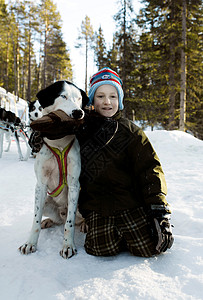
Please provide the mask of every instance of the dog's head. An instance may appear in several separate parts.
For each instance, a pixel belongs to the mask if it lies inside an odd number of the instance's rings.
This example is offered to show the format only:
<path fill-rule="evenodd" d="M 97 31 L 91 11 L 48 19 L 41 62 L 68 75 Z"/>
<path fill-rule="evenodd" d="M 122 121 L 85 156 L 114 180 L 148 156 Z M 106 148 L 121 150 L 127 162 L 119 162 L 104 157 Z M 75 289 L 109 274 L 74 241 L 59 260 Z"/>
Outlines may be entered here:
<path fill-rule="evenodd" d="M 29 110 L 29 118 L 31 122 L 37 119 L 42 117 L 42 107 L 38 100 L 30 102 L 29 102 L 28 106 Z"/>
<path fill-rule="evenodd" d="M 59 109 L 63 111 L 72 118 L 77 119 L 81 119 L 84 117 L 84 113 L 83 108 L 87 105 L 88 101 L 88 97 L 84 91 L 80 89 L 72 83 L 67 81 L 57 81 L 46 88 L 38 92 L 37 97 L 40 103 L 43 108 L 43 115 Z"/>

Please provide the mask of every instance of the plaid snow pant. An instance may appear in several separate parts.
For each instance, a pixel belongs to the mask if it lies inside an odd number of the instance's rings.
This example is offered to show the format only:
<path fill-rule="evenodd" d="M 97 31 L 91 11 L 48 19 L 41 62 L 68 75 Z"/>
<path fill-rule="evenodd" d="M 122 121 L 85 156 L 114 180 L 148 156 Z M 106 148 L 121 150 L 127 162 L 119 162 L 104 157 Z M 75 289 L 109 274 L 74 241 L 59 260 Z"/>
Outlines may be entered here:
<path fill-rule="evenodd" d="M 86 236 L 85 245 L 85 249 L 87 253 L 92 255 L 99 256 L 108 256 L 115 255 L 124 250 L 128 249 L 133 255 L 137 256 L 146 257 L 150 257 L 158 253 L 155 248 L 155 243 L 152 237 L 150 229 L 150 224 L 147 220 L 147 216 L 142 207 L 132 210 L 134 211 L 127 210 L 120 212 L 113 216 L 104 217 L 94 211 L 89 214 L 85 220 L 88 227 L 88 231 Z"/>

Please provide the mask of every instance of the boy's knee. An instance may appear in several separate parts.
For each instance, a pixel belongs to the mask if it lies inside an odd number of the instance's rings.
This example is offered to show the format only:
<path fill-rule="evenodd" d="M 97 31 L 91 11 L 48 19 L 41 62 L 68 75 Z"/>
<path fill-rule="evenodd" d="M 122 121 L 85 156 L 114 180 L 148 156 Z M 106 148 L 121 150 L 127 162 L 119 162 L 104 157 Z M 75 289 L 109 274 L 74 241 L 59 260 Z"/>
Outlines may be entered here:
<path fill-rule="evenodd" d="M 132 246 L 128 247 L 130 253 L 135 256 L 142 257 L 147 257 L 145 258 L 153 257 L 155 255 L 159 254 L 155 248 L 152 244 L 150 248 L 149 246 L 140 248 L 136 246 Z"/>

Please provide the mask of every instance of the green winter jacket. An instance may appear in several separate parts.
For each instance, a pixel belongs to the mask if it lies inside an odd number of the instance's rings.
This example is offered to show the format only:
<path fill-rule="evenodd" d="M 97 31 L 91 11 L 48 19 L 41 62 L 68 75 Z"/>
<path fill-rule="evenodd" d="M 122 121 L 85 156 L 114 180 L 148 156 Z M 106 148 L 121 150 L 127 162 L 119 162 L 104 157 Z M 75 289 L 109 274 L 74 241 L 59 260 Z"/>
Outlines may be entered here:
<path fill-rule="evenodd" d="M 128 119 L 121 117 L 121 113 L 117 113 L 113 118 L 95 117 L 97 115 L 88 116 L 82 133 L 78 137 L 81 149 L 81 155 L 82 167 L 80 179 L 81 189 L 79 199 L 79 210 L 84 217 L 91 211 L 95 211 L 105 216 L 112 215 L 121 210 L 137 208 L 141 206 L 148 207 L 152 204 L 160 204 L 166 206 L 167 204 L 165 197 L 167 190 L 164 174 L 159 160 L 151 144 L 143 131 Z"/>

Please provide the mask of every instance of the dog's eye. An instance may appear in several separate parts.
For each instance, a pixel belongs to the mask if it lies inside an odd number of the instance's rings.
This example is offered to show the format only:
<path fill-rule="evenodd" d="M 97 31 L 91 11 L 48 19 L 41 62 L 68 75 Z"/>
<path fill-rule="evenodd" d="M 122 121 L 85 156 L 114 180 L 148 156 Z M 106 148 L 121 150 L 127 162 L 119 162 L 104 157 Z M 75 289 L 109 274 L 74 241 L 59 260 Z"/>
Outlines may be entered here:
<path fill-rule="evenodd" d="M 59 95 L 63 98 L 66 99 L 68 98 L 64 95 Z"/>
<path fill-rule="evenodd" d="M 42 106 L 40 106 L 39 109 L 39 111 L 42 111 Z"/>

